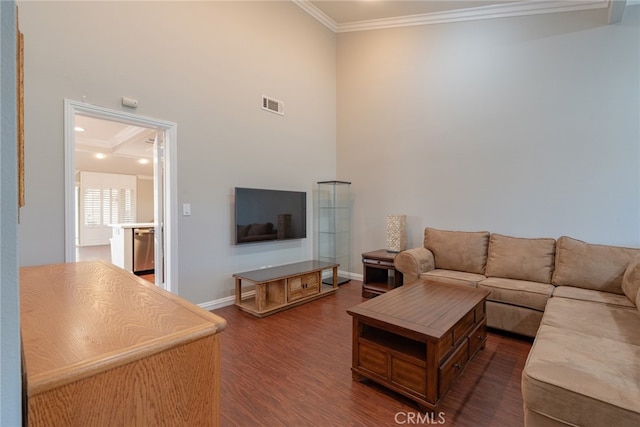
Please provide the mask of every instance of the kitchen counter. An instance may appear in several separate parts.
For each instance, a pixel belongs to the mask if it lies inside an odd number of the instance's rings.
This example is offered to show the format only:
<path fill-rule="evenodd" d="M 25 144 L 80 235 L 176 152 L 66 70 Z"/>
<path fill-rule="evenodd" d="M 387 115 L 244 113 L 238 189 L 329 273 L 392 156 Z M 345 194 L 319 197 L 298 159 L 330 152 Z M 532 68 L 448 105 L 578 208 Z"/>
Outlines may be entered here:
<path fill-rule="evenodd" d="M 111 227 L 124 228 L 122 229 L 133 228 L 150 228 L 155 227 L 155 223 L 149 222 L 151 223 L 134 223 L 114 224 L 110 224 Z"/>
<path fill-rule="evenodd" d="M 110 240 L 111 248 L 111 262 L 116 265 L 128 271 L 138 274 L 154 273 L 154 223 L 127 223 L 125 224 L 109 224 L 112 228 L 112 236 Z"/>

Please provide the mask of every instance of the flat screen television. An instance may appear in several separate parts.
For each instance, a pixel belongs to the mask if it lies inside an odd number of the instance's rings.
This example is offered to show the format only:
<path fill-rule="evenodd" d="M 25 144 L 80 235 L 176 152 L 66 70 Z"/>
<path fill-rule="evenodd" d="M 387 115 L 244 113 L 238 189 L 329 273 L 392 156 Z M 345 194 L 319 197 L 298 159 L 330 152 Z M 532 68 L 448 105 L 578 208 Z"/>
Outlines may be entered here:
<path fill-rule="evenodd" d="M 285 240 L 306 238 L 306 192 L 235 187 L 235 216 L 236 244 L 252 243 L 264 241 Z"/>

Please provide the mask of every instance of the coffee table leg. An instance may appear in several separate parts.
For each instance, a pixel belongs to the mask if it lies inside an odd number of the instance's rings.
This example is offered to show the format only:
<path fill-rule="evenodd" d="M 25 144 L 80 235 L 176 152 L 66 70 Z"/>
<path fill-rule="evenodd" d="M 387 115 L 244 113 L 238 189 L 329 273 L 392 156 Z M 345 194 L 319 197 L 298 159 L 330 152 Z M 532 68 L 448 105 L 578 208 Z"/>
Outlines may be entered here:
<path fill-rule="evenodd" d="M 359 337 L 362 329 L 358 320 L 357 316 L 353 316 L 352 327 L 352 379 L 355 381 L 361 381 L 364 377 L 354 371 L 354 369 L 358 367 L 359 353 Z"/>
<path fill-rule="evenodd" d="M 365 377 L 353 371 L 352 372 L 352 380 L 355 381 L 359 382 L 365 379 Z"/>

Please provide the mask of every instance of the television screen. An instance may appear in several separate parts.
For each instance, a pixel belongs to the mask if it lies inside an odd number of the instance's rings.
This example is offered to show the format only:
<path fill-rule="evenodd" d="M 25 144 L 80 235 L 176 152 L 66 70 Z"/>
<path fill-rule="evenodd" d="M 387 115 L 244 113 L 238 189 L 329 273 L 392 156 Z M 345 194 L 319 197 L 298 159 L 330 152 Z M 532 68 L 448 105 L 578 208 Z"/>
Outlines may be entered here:
<path fill-rule="evenodd" d="M 264 241 L 298 239 L 306 237 L 306 192 L 244 188 L 235 187 L 235 210 L 236 244 L 249 243 Z"/>

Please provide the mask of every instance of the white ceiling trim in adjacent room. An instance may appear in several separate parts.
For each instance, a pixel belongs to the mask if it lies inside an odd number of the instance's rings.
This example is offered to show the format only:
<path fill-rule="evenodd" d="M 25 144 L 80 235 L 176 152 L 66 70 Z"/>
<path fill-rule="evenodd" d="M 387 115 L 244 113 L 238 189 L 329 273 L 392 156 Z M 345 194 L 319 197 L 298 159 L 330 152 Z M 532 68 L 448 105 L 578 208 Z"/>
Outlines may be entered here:
<path fill-rule="evenodd" d="M 466 21 L 551 13 L 575 11 L 604 8 L 609 7 L 611 0 L 588 0 L 556 1 L 532 0 L 498 4 L 478 7 L 404 16 L 396 16 L 378 19 L 339 23 L 326 14 L 309 0 L 291 0 L 328 28 L 337 33 L 422 25 L 437 24 Z"/>

